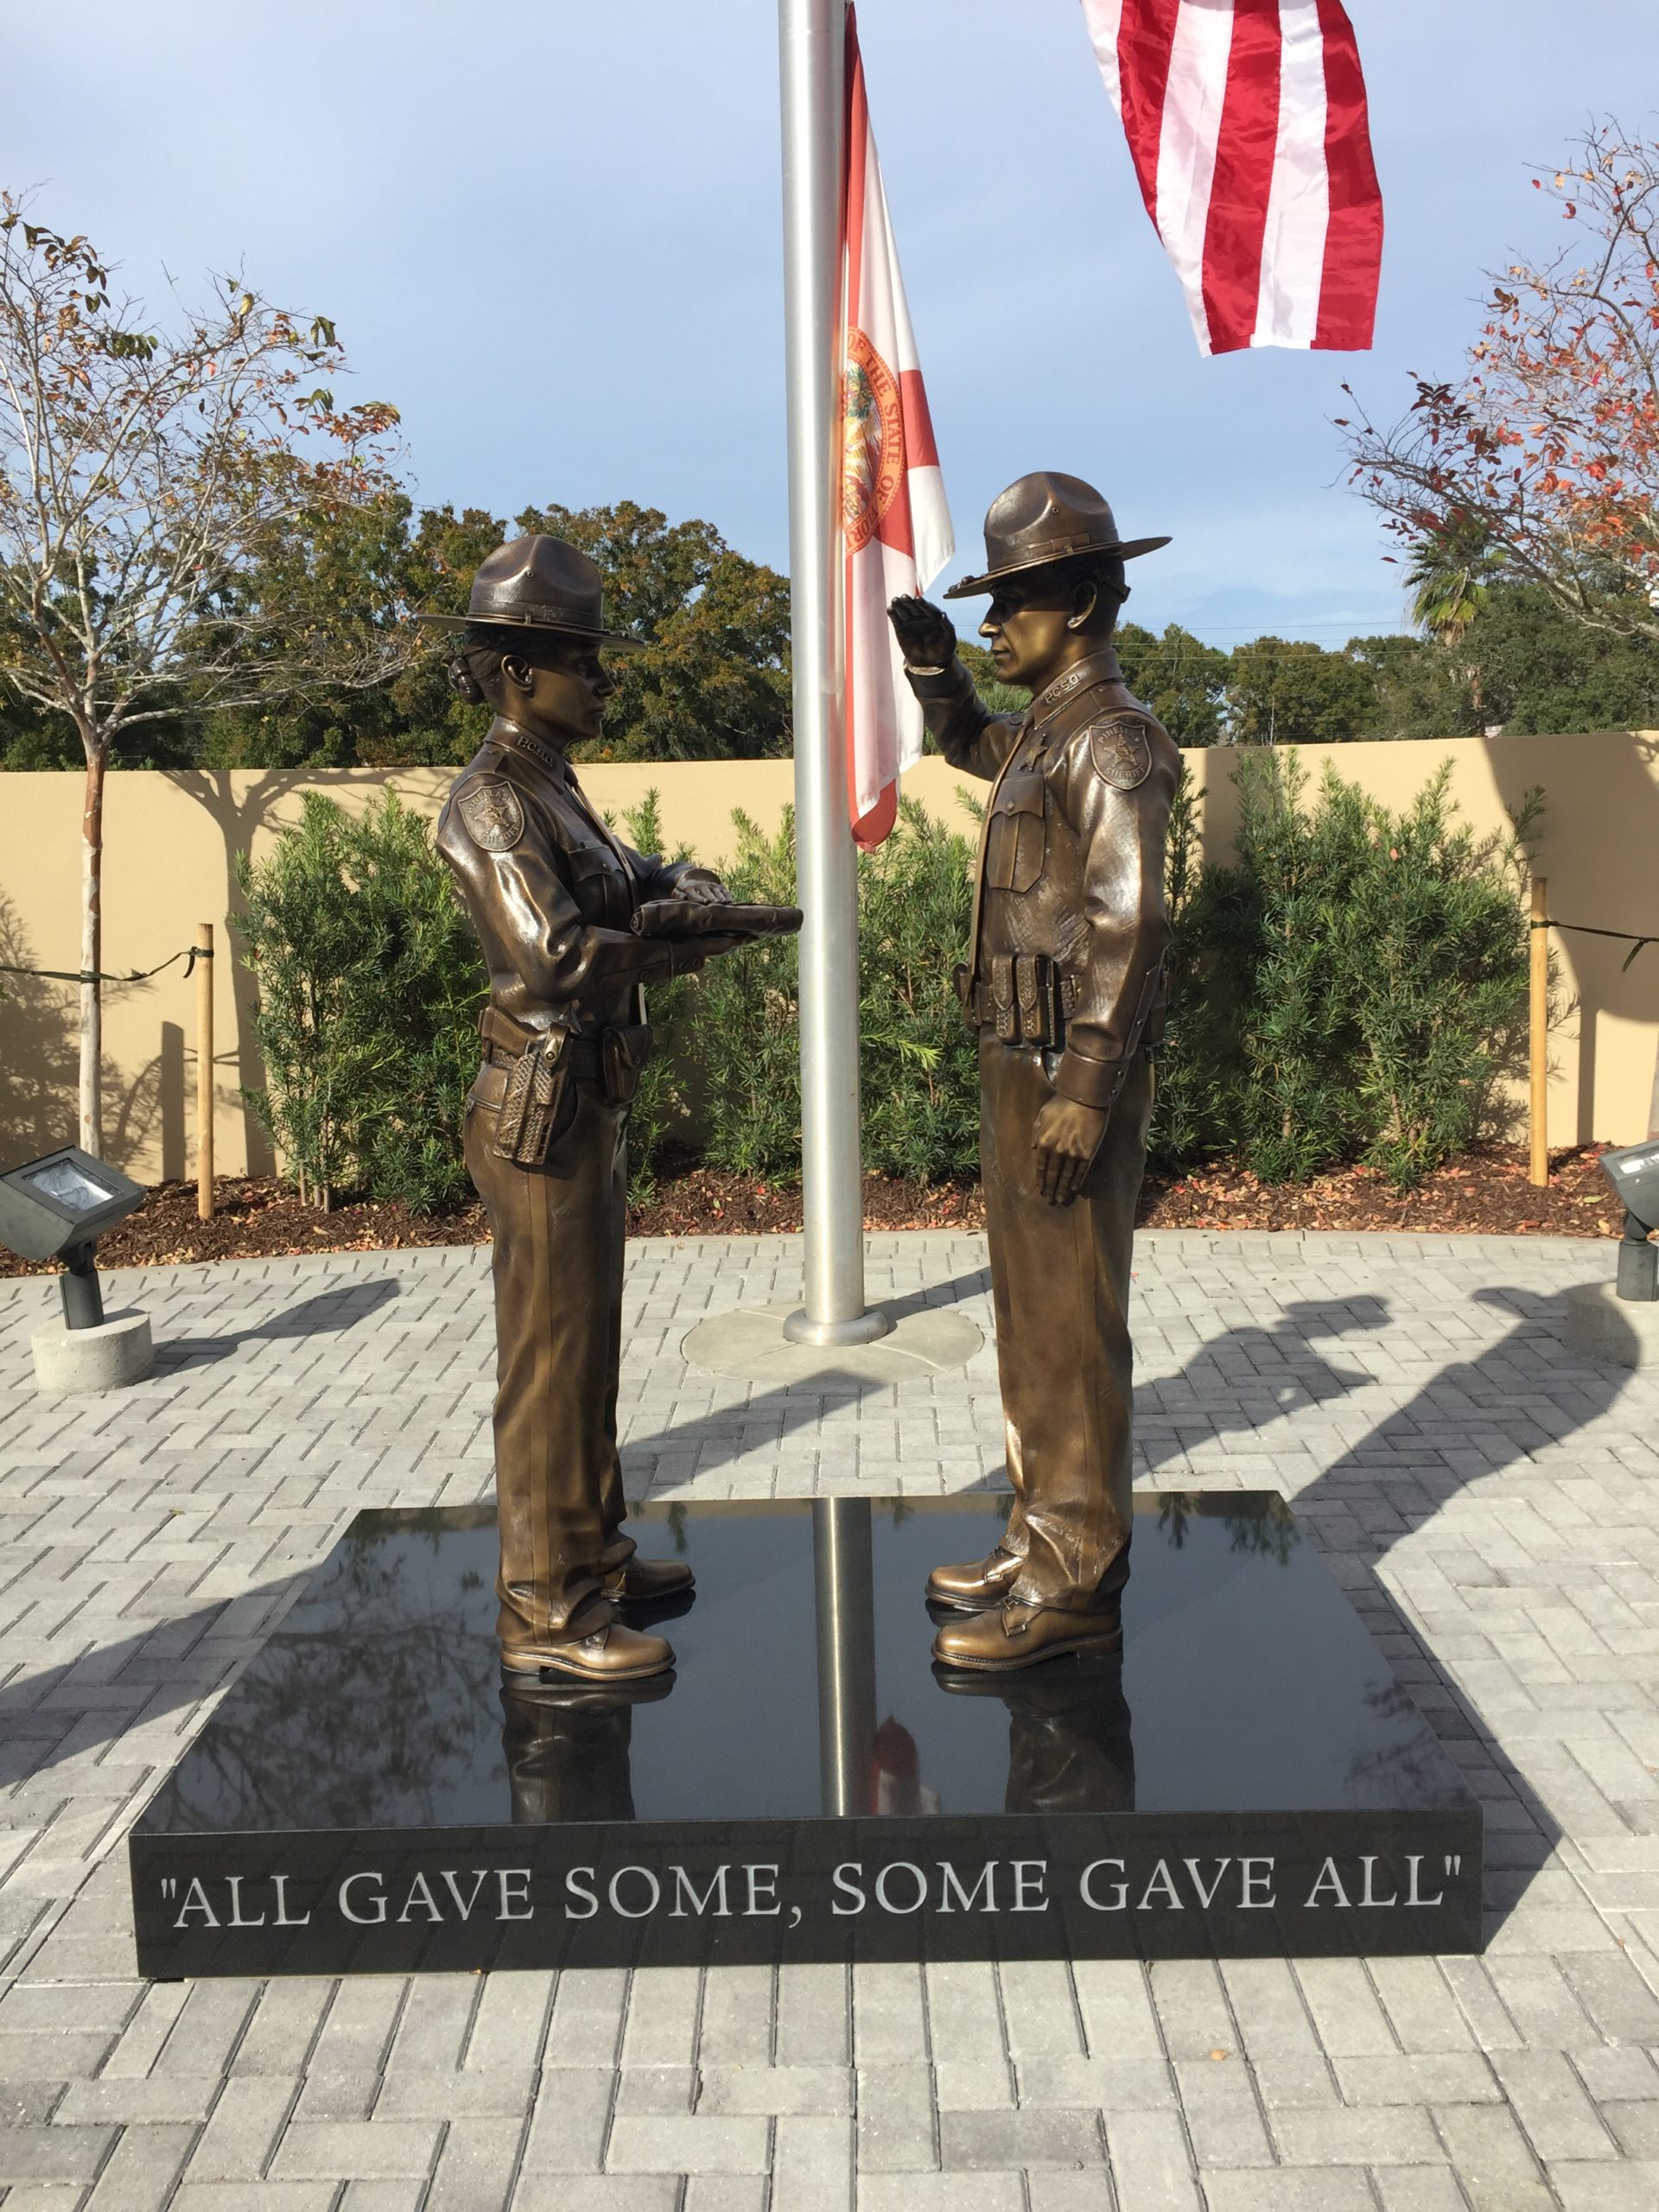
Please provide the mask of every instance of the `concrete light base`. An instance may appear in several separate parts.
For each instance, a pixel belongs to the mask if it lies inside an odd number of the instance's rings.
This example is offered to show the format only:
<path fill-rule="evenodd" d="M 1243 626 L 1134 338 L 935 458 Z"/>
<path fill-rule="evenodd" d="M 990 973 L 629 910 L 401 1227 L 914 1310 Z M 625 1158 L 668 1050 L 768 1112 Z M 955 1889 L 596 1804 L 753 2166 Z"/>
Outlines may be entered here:
<path fill-rule="evenodd" d="M 798 1308 L 792 1304 L 744 1308 L 709 1319 L 692 1329 L 683 1342 L 683 1357 L 704 1371 L 731 1378 L 790 1387 L 834 1376 L 886 1384 L 931 1376 L 964 1364 L 984 1344 L 982 1331 L 965 1316 L 940 1306 L 899 1314 L 887 1333 L 874 1342 L 828 1345 L 796 1342 L 785 1335 L 785 1325 Z"/>
<path fill-rule="evenodd" d="M 56 1317 L 33 1332 L 31 1339 L 37 1383 L 42 1392 L 54 1395 L 99 1392 L 127 1386 L 144 1379 L 151 1371 L 153 1351 L 149 1320 L 139 1313 L 123 1313 L 107 1318 L 101 1325 L 71 1331 Z"/>
<path fill-rule="evenodd" d="M 1567 1349 L 1583 1357 L 1637 1370 L 1659 1370 L 1659 1301 L 1635 1301 L 1618 1299 L 1612 1282 L 1573 1287 L 1567 1292 L 1567 1315 L 1565 1338 Z"/>

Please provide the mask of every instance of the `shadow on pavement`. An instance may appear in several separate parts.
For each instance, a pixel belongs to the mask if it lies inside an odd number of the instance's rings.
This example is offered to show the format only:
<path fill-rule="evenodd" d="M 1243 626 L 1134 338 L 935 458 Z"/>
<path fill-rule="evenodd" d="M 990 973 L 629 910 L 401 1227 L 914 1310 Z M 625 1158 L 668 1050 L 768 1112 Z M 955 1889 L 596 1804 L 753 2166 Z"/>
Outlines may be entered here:
<path fill-rule="evenodd" d="M 1413 1626 L 1376 1571 L 1390 1549 L 1471 1484 L 1527 1459 L 1535 1448 L 1559 1446 L 1613 1406 L 1629 1378 L 1622 1370 L 1580 1361 L 1541 1364 L 1528 1347 L 1560 1338 L 1560 1300 L 1515 1287 L 1495 1286 L 1474 1294 L 1476 1302 L 1514 1317 L 1515 1326 L 1468 1359 L 1437 1368 L 1414 1399 L 1389 1413 L 1291 1499 L 1412 1696 L 1488 1810 L 1486 1865 L 1488 1934 L 1500 1925 L 1563 1840 L 1560 1827 L 1438 1658 L 1427 1632 Z M 1240 1378 L 1274 1396 L 1274 1419 L 1332 1401 L 1370 1378 L 1341 1373 L 1304 1339 L 1382 1325 L 1389 1315 L 1386 1300 L 1365 1297 L 1340 1304 L 1288 1306 L 1271 1328 L 1238 1328 L 1205 1345 L 1176 1379 L 1148 1387 L 1165 1419 L 1210 1420 L 1217 1434 L 1260 1426 L 1259 1418 L 1228 1408 Z M 1180 1449 L 1176 1433 L 1160 1453 L 1157 1436 L 1147 1455 L 1154 1468 Z"/>
<path fill-rule="evenodd" d="M 207 1338 L 171 1339 L 156 1345 L 154 1371 L 165 1374 L 210 1364 L 231 1356 L 244 1344 L 264 1340 L 274 1341 L 345 1332 L 370 1317 L 400 1294 L 397 1281 L 382 1277 L 365 1283 L 352 1283 L 315 1294 L 250 1328 Z"/>

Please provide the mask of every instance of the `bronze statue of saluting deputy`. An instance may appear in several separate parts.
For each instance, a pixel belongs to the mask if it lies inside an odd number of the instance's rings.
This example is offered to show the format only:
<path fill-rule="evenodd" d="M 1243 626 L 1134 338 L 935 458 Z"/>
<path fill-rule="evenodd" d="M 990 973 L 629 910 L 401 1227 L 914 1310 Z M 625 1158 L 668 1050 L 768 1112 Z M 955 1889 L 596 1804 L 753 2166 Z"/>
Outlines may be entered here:
<path fill-rule="evenodd" d="M 498 1345 L 494 1429 L 500 1541 L 499 1636 L 507 1676 L 625 1682 L 662 1673 L 674 1660 L 666 1640 L 626 1625 L 618 1609 L 684 1595 L 692 1578 L 683 1564 L 642 1560 L 627 1535 L 616 1437 L 629 1107 L 651 1046 L 642 988 L 775 930 L 799 927 L 794 910 L 738 908 L 712 873 L 639 855 L 614 836 L 581 790 L 566 756 L 571 743 L 597 737 L 614 683 L 601 655 L 641 643 L 604 628 L 601 571 L 575 548 L 536 535 L 499 547 L 476 572 L 467 618 L 425 617 L 463 632 L 450 680 L 463 698 L 492 705 L 496 717 L 478 753 L 454 785 L 438 823 L 437 848 L 455 874 L 490 971 L 480 1069 L 467 1100 L 466 1160 L 492 1224 Z"/>
<path fill-rule="evenodd" d="M 987 570 L 944 595 L 991 594 L 982 626 L 999 677 L 1034 695 L 1021 719 L 989 714 L 959 658 L 950 620 L 923 599 L 899 598 L 889 611 L 912 683 L 939 749 L 956 766 L 992 780 L 976 885 L 970 959 L 958 976 L 966 1014 L 980 1035 L 982 1159 L 1009 1476 L 1016 1496 L 1005 1537 L 986 1560 L 935 1569 L 926 1592 L 934 1606 L 969 1617 L 941 1628 L 933 1649 L 943 1665 L 995 1672 L 1118 1647 L 1131 1525 L 1131 1348 L 1127 1320 L 1132 1236 L 1154 1090 L 1147 1047 L 1157 1038 L 1166 994 L 1165 848 L 1179 754 L 1161 726 L 1126 690 L 1110 639 L 1126 590 L 1122 563 L 1170 542 L 1120 539 L 1108 502 L 1079 479 L 1045 472 L 1021 479 L 995 502 L 986 519 Z"/>

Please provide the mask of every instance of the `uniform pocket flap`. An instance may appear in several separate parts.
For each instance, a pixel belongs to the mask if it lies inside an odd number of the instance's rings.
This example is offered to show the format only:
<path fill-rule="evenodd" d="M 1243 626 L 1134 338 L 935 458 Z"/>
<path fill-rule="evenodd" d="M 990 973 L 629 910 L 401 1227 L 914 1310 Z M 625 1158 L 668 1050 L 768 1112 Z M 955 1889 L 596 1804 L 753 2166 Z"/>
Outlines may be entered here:
<path fill-rule="evenodd" d="M 1038 771 L 1023 771 L 1006 777 L 998 793 L 995 811 L 1019 815 L 1043 815 L 1045 804 L 1045 789 L 1043 776 Z"/>
<path fill-rule="evenodd" d="M 603 847 L 590 846 L 567 849 L 566 856 L 574 882 L 581 884 L 614 870 L 615 863 L 608 850 Z"/>

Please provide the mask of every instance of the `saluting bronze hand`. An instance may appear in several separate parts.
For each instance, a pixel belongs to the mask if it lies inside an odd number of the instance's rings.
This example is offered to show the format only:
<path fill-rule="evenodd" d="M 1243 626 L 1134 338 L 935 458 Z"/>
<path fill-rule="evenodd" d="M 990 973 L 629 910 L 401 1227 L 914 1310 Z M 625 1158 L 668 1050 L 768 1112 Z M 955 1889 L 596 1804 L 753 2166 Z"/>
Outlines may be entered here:
<path fill-rule="evenodd" d="M 918 669 L 947 668 L 956 655 L 957 642 L 957 632 L 948 616 L 923 597 L 900 596 L 892 600 L 887 612 L 906 665 Z"/>
<path fill-rule="evenodd" d="M 1038 1113 L 1033 1136 L 1038 1184 L 1043 1198 L 1052 1205 L 1070 1205 L 1079 1193 L 1103 1138 L 1109 1117 L 1106 1112 L 1058 1094 L 1046 1102 Z"/>

